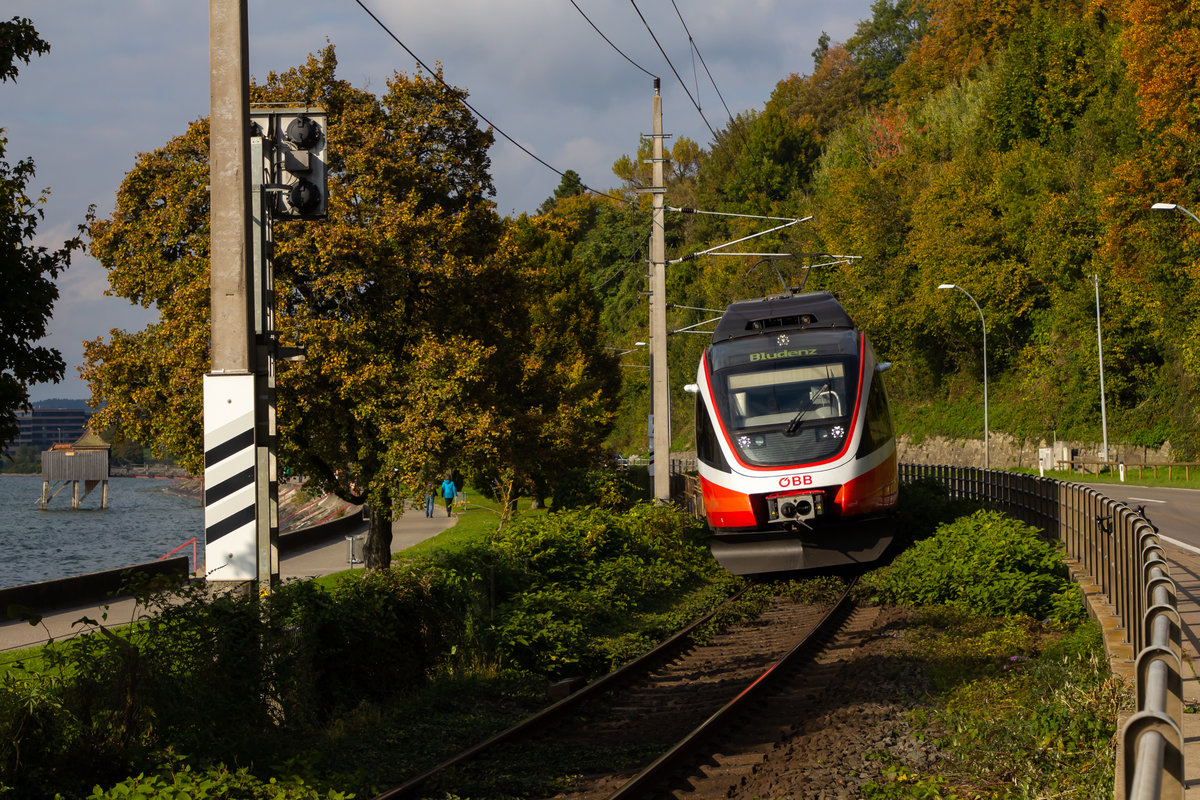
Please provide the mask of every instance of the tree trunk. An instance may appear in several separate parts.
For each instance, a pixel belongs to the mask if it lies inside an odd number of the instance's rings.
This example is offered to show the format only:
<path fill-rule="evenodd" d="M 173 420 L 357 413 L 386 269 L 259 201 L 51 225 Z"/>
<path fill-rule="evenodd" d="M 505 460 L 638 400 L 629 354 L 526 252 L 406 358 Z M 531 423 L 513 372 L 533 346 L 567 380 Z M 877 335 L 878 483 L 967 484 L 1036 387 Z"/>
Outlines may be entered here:
<path fill-rule="evenodd" d="M 364 560 L 366 568 L 372 570 L 387 569 L 391 563 L 392 521 L 393 512 L 389 503 L 387 508 L 378 510 L 372 507 L 369 514 L 369 526 L 368 533 L 364 547 Z"/>
<path fill-rule="evenodd" d="M 546 508 L 546 496 L 547 492 L 544 484 L 541 480 L 531 479 L 528 484 L 528 488 L 531 496 L 531 509 L 539 510 Z"/>

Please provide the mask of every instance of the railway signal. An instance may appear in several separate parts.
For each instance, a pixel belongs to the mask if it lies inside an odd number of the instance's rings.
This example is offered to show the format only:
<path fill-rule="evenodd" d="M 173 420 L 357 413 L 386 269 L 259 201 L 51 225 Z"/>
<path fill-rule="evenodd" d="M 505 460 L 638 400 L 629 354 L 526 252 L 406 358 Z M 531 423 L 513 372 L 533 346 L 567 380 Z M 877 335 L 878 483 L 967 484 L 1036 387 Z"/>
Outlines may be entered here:
<path fill-rule="evenodd" d="M 272 211 L 273 218 L 280 220 L 325 218 L 328 198 L 327 175 L 327 119 L 324 110 L 319 108 L 254 108 L 251 113 L 252 133 L 264 137 L 264 171 L 268 177 L 267 187 L 274 199 Z"/>

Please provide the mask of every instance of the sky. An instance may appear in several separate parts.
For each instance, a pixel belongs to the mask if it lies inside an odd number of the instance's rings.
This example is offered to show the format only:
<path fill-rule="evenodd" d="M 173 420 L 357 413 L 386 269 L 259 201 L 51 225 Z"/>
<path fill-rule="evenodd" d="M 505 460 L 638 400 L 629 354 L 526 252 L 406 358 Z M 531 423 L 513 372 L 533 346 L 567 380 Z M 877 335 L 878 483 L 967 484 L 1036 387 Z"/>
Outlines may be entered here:
<path fill-rule="evenodd" d="M 442 64 L 446 81 L 468 91 L 470 104 L 500 130 L 558 170 L 574 169 L 587 185 L 603 190 L 613 186 L 612 163 L 636 152 L 640 136 L 650 132 L 653 79 L 631 62 L 660 77 L 665 134 L 687 137 L 706 147 L 732 114 L 761 109 L 780 79 L 812 72 L 812 53 L 822 32 L 842 43 L 870 13 L 871 0 L 630 0 L 373 0 L 329 2 L 248 0 L 250 72 L 257 79 L 296 66 L 330 42 L 337 48 L 339 78 L 381 94 L 390 75 L 417 71 L 413 58 L 363 9 L 364 5 L 426 65 Z M 155 150 L 209 112 L 208 2 L 193 0 L 4 0 L 2 18 L 28 17 L 52 50 L 20 67 L 16 82 L 0 83 L 0 128 L 7 139 L 6 161 L 32 158 L 37 168 L 28 192 L 51 191 L 35 244 L 56 247 L 75 234 L 91 204 L 101 218 L 111 215 L 118 186 L 139 154 Z M 44 344 L 60 351 L 68 365 L 63 383 L 32 386 L 30 399 L 87 398 L 91 392 L 78 375 L 83 341 L 106 336 L 111 329 L 139 330 L 156 320 L 155 312 L 106 294 L 107 272 L 89 256 L 79 254 L 59 280 L 60 296 Z M 508 216 L 532 211 L 558 187 L 560 176 L 499 136 L 491 154 L 498 212 Z"/>

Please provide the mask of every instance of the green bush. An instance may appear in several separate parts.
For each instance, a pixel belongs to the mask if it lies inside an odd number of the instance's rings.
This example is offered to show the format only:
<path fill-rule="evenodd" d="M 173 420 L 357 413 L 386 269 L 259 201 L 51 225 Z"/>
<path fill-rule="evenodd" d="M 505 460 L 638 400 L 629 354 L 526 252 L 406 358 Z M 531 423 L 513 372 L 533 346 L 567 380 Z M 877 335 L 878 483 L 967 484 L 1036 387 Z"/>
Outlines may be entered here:
<path fill-rule="evenodd" d="M 676 508 L 642 504 L 621 515 L 601 509 L 571 510 L 541 518 L 519 519 L 498 535 L 493 545 L 512 562 L 522 564 L 528 581 L 527 589 L 504 600 L 497 613 L 497 652 L 504 662 L 530 672 L 557 677 L 572 671 L 590 673 L 608 668 L 605 658 L 591 645 L 597 634 L 620 626 L 631 613 L 683 588 L 697 584 L 713 563 L 699 537 L 697 525 Z"/>
<path fill-rule="evenodd" d="M 329 589 L 310 581 L 289 582 L 263 598 L 244 594 L 208 595 L 207 589 L 147 586 L 140 602 L 153 612 L 136 625 L 117 630 L 94 622 L 92 633 L 46 647 L 40 665 L 9 670 L 0 681 L 0 793 L 22 798 L 81 797 L 95 784 L 114 786 L 111 797 L 173 795 L 178 780 L 202 783 L 214 777 L 159 771 L 180 752 L 212 764 L 243 764 L 252 752 L 256 769 L 282 762 L 322 735 L 332 722 L 420 687 L 438 670 L 498 664 L 545 678 L 607 670 L 618 641 L 636 615 L 671 602 L 714 571 L 699 525 L 674 508 L 639 505 L 623 514 L 594 508 L 520 518 L 499 534 L 380 571 L 350 573 Z M 244 792 L 193 796 L 275 798 L 265 784 Z M 236 773 L 214 785 L 234 784 Z"/>
<path fill-rule="evenodd" d="M 628 510 L 645 498 L 645 492 L 634 478 L 627 472 L 622 472 L 611 469 L 592 468 L 569 470 L 556 481 L 553 487 L 553 511 L 589 507 L 600 508 L 619 512 Z"/>
<path fill-rule="evenodd" d="M 1085 618 L 1079 592 L 1070 579 L 1058 547 L 1042 538 L 1037 530 L 994 511 L 978 511 L 970 516 L 938 527 L 933 536 L 914 544 L 890 565 L 868 576 L 868 585 L 886 602 L 920 605 L 950 604 L 984 615 L 1026 615 L 1038 619 L 1050 618 L 1069 626 Z"/>
<path fill-rule="evenodd" d="M 901 542 L 912 542 L 925 538 L 933 533 L 939 525 L 950 522 L 979 508 L 981 504 L 971 501 L 950 499 L 947 487 L 935 478 L 924 477 L 900 485 L 896 528 L 897 536 Z"/>
<path fill-rule="evenodd" d="M 200 773 L 185 766 L 173 768 L 164 768 L 150 775 L 143 773 L 126 779 L 106 790 L 96 784 L 86 800 L 124 800 L 138 798 L 161 800 L 347 800 L 355 795 L 332 791 L 324 793 L 306 785 L 300 779 L 260 780 L 252 775 L 244 768 L 232 772 L 223 766 L 210 768 Z"/>

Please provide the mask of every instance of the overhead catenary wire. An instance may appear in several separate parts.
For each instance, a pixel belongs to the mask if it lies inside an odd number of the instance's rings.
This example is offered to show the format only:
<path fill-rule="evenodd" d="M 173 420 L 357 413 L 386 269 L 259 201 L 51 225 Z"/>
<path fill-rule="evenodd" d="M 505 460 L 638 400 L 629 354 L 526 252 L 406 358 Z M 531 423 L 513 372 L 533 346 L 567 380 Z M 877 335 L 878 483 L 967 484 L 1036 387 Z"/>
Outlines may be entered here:
<path fill-rule="evenodd" d="M 695 54 L 699 59 L 714 89 L 724 108 L 731 123 L 733 123 L 733 116 L 720 91 L 714 78 L 696 44 L 681 13 L 675 0 L 672 0 L 672 4 L 688 37 L 689 42 Z"/>
<path fill-rule="evenodd" d="M 680 258 L 669 261 L 669 264 L 679 263 L 698 258 L 702 256 L 711 254 L 718 255 L 750 255 L 741 253 L 721 253 L 717 251 L 745 241 L 772 233 L 812 219 L 812 216 L 802 218 L 789 218 L 782 224 L 764 231 L 757 232 L 704 250 L 688 254 Z"/>
<path fill-rule="evenodd" d="M 652 39 L 680 84 L 688 98 L 696 109 L 715 141 L 717 138 L 717 134 L 705 116 L 699 104 L 688 89 L 682 78 L 651 28 L 648 22 L 636 4 L 635 0 L 630 0 L 631 4 L 646 28 Z"/>
<path fill-rule="evenodd" d="M 746 218 L 751 219 L 759 219 L 773 221 L 805 221 L 812 218 L 811 216 L 798 220 L 796 218 L 759 215 L 729 212 L 721 212 L 709 211 L 688 207 L 671 207 L 667 206 L 665 210 L 678 213 Z"/>
<path fill-rule="evenodd" d="M 355 0 L 356 4 L 394 41 L 421 67 L 444 87 L 451 90 L 455 89 L 440 76 L 437 71 L 433 70 L 402 41 L 396 35 L 362 0 Z M 566 171 L 560 170 L 532 152 L 489 119 L 465 99 L 460 97 L 458 101 L 465 107 L 507 141 L 531 158 L 561 177 L 566 178 Z M 582 188 L 587 191 L 622 203 L 629 202 L 624 198 L 614 196 L 584 184 Z"/>
<path fill-rule="evenodd" d="M 457 97 L 457 101 L 512 145 L 535 161 L 565 179 L 566 173 L 535 154 L 497 125 L 463 97 Z M 422 68 L 444 87 L 453 91 L 458 91 L 447 82 L 409 47 L 361 0 L 355 0 L 356 4 L 395 42 Z M 705 116 L 699 104 L 689 90 L 634 0 L 631 4 L 686 94 L 715 140 L 716 132 Z M 657 76 L 634 61 L 617 47 L 591 20 L 575 2 L 571 0 L 572 4 L 596 32 L 615 50 L 634 66 L 657 81 Z M 685 213 L 754 218 L 779 221 L 789 220 L 788 225 L 798 222 L 789 218 L 717 212 L 708 212 L 690 208 L 668 208 L 667 210 Z M 688 36 L 690 45 L 700 59 L 728 114 L 729 110 L 678 8 L 672 0 L 673 5 Z M 623 203 L 630 202 L 627 198 L 615 196 L 581 183 L 583 190 Z M 596 289 L 602 289 L 632 264 L 627 263 L 597 285 Z M 703 252 L 689 255 L 670 263 L 692 259 L 735 243 L 731 242 Z"/>
<path fill-rule="evenodd" d="M 635 67 L 650 77 L 658 80 L 659 76 L 656 75 L 640 65 L 613 43 L 596 25 L 579 6 L 574 0 L 570 0 L 571 4 L 603 40 L 607 43 L 619 54 Z"/>

